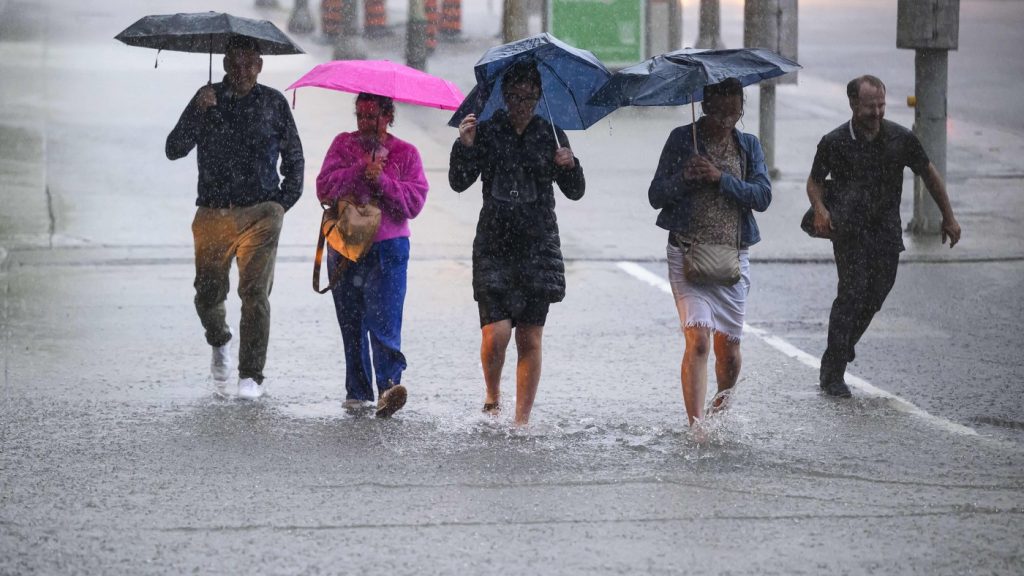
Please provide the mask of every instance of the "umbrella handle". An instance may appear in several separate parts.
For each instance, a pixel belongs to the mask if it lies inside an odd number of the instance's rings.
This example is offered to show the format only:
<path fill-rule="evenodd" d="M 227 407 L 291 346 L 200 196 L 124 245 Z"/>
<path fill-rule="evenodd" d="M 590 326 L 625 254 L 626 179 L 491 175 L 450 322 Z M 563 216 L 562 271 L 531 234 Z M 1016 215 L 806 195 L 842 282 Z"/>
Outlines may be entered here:
<path fill-rule="evenodd" d="M 697 131 L 695 111 L 695 103 L 691 101 L 691 111 L 693 130 L 692 129 L 693 143 L 693 150 L 696 155 L 698 153 L 697 144 Z"/>
<path fill-rule="evenodd" d="M 162 49 L 158 49 L 156 55 L 154 63 L 154 69 L 158 68 L 159 55 Z"/>
<path fill-rule="evenodd" d="M 544 100 L 545 107 L 547 111 L 549 116 L 549 120 L 555 140 L 556 144 L 556 149 L 561 146 L 553 120 L 553 116 L 550 108 L 548 105 L 546 98 L 546 94 L 542 90 L 542 97 Z"/>
<path fill-rule="evenodd" d="M 212 84 L 212 66 L 213 44 L 213 34 L 209 34 L 209 44 L 208 42 L 209 49 L 209 59 L 208 80 L 208 84 Z"/>

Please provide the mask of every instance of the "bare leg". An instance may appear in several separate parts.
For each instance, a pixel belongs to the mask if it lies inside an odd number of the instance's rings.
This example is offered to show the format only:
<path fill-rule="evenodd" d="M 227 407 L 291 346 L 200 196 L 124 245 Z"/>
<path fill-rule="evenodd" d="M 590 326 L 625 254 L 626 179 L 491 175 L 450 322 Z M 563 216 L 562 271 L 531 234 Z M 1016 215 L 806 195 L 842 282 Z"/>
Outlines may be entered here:
<path fill-rule="evenodd" d="M 542 340 L 543 326 L 521 325 L 516 328 L 516 339 L 518 359 L 517 366 L 517 384 L 515 426 L 527 425 L 532 410 L 541 374 L 542 360 Z"/>
<path fill-rule="evenodd" d="M 714 348 L 716 363 L 715 367 L 719 393 L 732 389 L 737 382 L 741 366 L 740 341 L 730 341 L 726 335 L 715 333 L 714 338 Z M 723 397 L 712 406 L 712 413 L 727 407 L 727 403 Z"/>
<path fill-rule="evenodd" d="M 691 426 L 696 419 L 702 419 L 707 386 L 707 362 L 710 349 L 710 329 L 699 327 L 684 328 L 685 346 L 681 368 L 681 375 L 684 403 Z"/>
<path fill-rule="evenodd" d="M 502 370 L 504 365 L 507 347 L 511 338 L 512 325 L 510 320 L 503 320 L 486 325 L 482 328 L 481 359 L 485 384 L 485 404 L 497 403 L 500 398 L 500 385 Z"/>

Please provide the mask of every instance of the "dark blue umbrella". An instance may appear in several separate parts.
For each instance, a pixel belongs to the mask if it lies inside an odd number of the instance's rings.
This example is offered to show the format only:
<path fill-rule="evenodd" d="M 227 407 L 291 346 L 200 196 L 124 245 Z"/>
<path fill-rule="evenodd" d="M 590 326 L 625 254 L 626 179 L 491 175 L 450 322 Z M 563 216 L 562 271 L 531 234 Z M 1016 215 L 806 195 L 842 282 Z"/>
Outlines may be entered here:
<path fill-rule="evenodd" d="M 728 78 L 737 78 L 744 87 L 797 70 L 802 67 L 796 62 L 765 49 L 704 50 L 689 48 L 659 55 L 619 71 L 589 99 L 589 104 L 597 106 L 666 106 L 688 104 L 702 100 L 704 86 L 720 83 Z"/>
<path fill-rule="evenodd" d="M 208 53 L 210 57 L 210 79 L 212 82 L 212 53 L 225 54 L 229 40 L 235 36 L 244 36 L 256 41 L 262 55 L 303 54 L 303 49 L 297 45 L 271 22 L 240 17 L 211 11 L 200 13 L 185 13 L 145 16 L 118 34 L 115 39 L 131 46 L 143 47 L 182 52 Z"/>
<path fill-rule="evenodd" d="M 744 87 L 752 84 L 798 70 L 801 66 L 796 62 L 765 49 L 746 49 L 712 50 L 686 48 L 681 50 L 659 55 L 619 71 L 590 98 L 589 104 L 605 106 L 665 106 L 690 104 L 694 123 L 696 119 L 694 103 L 703 99 L 704 86 L 717 84 L 729 78 L 736 78 Z M 692 131 L 696 150 L 696 131 Z"/>
<path fill-rule="evenodd" d="M 573 47 L 546 33 L 537 35 L 489 49 L 474 67 L 477 84 L 449 121 L 450 126 L 456 127 L 465 116 L 472 113 L 482 122 L 504 107 L 501 89 L 503 76 L 510 66 L 521 61 L 535 61 L 541 77 L 542 97 L 536 110 L 537 114 L 548 117 L 553 125 L 565 130 L 582 130 L 592 125 L 615 109 L 617 105 L 593 105 L 586 103 L 594 93 L 607 82 L 612 75 L 591 52 Z"/>

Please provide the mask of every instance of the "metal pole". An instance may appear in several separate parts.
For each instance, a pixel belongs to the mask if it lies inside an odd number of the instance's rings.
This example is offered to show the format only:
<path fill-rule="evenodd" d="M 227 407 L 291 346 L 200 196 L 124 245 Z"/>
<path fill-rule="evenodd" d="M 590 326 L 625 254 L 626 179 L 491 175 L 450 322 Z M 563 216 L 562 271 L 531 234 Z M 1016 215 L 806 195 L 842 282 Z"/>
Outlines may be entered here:
<path fill-rule="evenodd" d="M 769 170 L 769 174 L 773 179 L 779 175 L 779 171 L 775 165 L 774 147 L 775 143 L 775 111 L 776 89 L 774 82 L 761 82 L 759 86 L 759 137 L 765 156 L 765 163 Z"/>
<path fill-rule="evenodd" d="M 294 7 L 287 26 L 288 32 L 299 34 L 305 34 L 314 31 L 314 24 L 308 4 L 308 0 L 295 0 Z"/>
<path fill-rule="evenodd" d="M 947 120 L 948 51 L 944 49 L 930 49 L 920 48 L 915 50 L 915 96 L 916 102 L 914 131 L 943 180 L 946 176 Z M 941 231 L 941 213 L 919 177 L 915 179 L 914 196 L 914 215 L 908 227 L 909 231 L 915 234 L 935 234 Z"/>
<path fill-rule="evenodd" d="M 699 30 L 696 48 L 720 49 L 725 47 L 720 35 L 720 7 L 719 0 L 700 0 L 699 21 Z"/>
<path fill-rule="evenodd" d="M 409 0 L 409 15 L 407 23 L 407 34 L 405 55 L 407 66 L 420 70 L 426 70 L 427 53 L 428 25 L 424 0 Z"/>

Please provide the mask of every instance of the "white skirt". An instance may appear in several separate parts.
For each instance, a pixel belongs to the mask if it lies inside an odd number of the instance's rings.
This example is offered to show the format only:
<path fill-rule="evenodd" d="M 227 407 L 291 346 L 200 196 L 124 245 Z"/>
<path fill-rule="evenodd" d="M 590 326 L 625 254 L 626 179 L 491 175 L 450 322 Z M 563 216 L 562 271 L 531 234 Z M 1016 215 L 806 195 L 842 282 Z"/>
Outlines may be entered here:
<path fill-rule="evenodd" d="M 743 249 L 739 252 L 741 280 L 732 286 L 706 285 L 689 283 L 685 278 L 683 270 L 684 249 L 667 244 L 667 255 L 669 278 L 682 329 L 697 327 L 708 328 L 715 332 L 723 334 L 731 341 L 737 342 L 741 340 L 744 321 L 746 299 L 750 288 L 749 265 L 749 250 Z"/>

